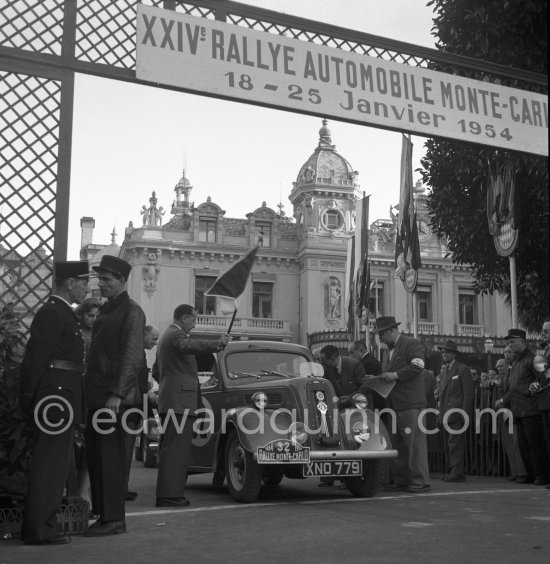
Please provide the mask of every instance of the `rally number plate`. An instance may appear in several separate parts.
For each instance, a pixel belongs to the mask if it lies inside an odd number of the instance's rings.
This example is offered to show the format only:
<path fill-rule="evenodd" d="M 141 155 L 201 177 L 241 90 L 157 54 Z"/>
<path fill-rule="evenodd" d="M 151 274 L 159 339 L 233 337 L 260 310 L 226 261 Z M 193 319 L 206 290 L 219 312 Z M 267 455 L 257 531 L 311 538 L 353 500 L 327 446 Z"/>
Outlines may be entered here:
<path fill-rule="evenodd" d="M 363 475 L 363 467 L 362 460 L 336 460 L 332 461 L 315 461 L 303 465 L 303 473 L 304 477 L 335 476 L 359 476 Z"/>

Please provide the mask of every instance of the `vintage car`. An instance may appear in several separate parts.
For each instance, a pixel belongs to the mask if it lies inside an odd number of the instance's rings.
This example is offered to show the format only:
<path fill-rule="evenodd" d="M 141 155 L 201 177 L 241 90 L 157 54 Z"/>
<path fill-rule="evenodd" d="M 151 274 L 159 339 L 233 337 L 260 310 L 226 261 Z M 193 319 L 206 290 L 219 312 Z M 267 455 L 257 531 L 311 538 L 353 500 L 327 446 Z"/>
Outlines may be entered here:
<path fill-rule="evenodd" d="M 339 408 L 332 383 L 323 378 L 323 367 L 315 362 L 311 352 L 301 345 L 267 341 L 234 341 L 220 353 L 197 356 L 204 408 L 196 422 L 188 474 L 214 472 L 213 485 L 221 487 L 225 481 L 232 497 L 239 502 L 251 502 L 257 499 L 263 485 L 272 486 L 279 484 L 284 477 L 294 479 L 330 477 L 344 481 L 352 495 L 362 497 L 374 496 L 383 481 L 385 461 L 398 455 L 391 445 L 388 433 L 383 424 L 367 406 L 365 395 L 357 394 L 350 400 L 353 405 L 345 409 Z"/>

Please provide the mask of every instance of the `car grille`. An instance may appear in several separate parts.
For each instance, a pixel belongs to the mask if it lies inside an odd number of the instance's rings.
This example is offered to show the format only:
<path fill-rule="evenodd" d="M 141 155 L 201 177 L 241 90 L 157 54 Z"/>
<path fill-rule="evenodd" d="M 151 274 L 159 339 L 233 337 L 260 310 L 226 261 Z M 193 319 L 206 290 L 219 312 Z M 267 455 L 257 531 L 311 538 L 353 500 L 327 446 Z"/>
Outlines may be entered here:
<path fill-rule="evenodd" d="M 316 437 L 318 443 L 328 442 L 332 439 L 338 439 L 337 425 L 335 425 L 334 417 L 338 417 L 338 412 L 337 405 L 333 398 L 335 393 L 329 383 L 323 380 L 312 380 L 306 384 L 307 407 L 307 414 L 306 423 Z M 323 411 L 325 412 L 323 417 Z"/>

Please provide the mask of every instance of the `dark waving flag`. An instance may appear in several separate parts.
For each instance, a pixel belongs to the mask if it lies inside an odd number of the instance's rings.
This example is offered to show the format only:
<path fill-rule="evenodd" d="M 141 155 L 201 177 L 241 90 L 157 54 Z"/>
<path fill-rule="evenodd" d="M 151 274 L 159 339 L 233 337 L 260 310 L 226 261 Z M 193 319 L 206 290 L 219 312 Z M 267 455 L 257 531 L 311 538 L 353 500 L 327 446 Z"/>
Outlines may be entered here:
<path fill-rule="evenodd" d="M 210 295 L 237 299 L 244 291 L 249 278 L 252 267 L 259 247 L 257 246 L 250 251 L 244 257 L 229 268 L 226 272 L 219 276 L 213 284 L 205 293 Z"/>

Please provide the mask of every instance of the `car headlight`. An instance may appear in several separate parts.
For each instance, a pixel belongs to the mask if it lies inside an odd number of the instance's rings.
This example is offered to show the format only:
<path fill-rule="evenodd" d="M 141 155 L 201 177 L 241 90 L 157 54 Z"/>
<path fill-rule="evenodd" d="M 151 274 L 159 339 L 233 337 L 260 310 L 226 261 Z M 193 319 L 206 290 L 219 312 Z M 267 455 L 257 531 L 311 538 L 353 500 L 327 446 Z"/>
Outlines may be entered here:
<path fill-rule="evenodd" d="M 352 431 L 353 437 L 356 442 L 360 444 L 365 443 L 370 437 L 370 430 L 367 424 L 362 422 L 358 422 L 353 425 Z"/>
<path fill-rule="evenodd" d="M 251 400 L 253 404 L 257 409 L 261 410 L 265 409 L 268 403 L 268 397 L 266 393 L 262 392 L 257 392 L 252 395 L 252 396 Z"/>
<path fill-rule="evenodd" d="M 368 404 L 368 402 L 367 398 L 364 394 L 358 393 L 353 395 L 351 399 L 352 403 L 356 408 L 363 409 L 363 410 L 367 408 Z"/>
<path fill-rule="evenodd" d="M 288 435 L 289 438 L 293 443 L 302 445 L 306 443 L 308 436 L 304 424 L 300 422 L 296 422 L 291 424 L 289 428 Z"/>

